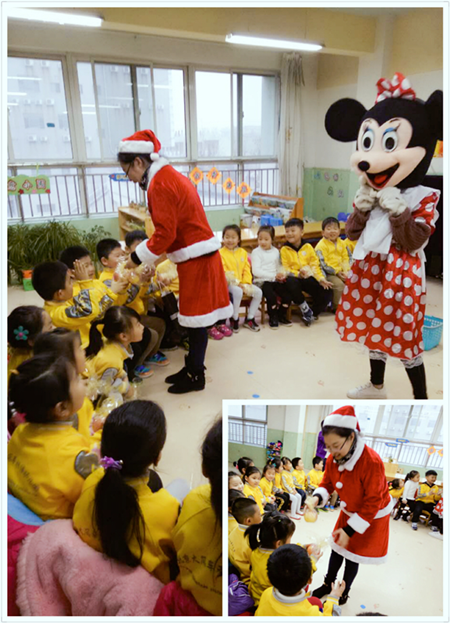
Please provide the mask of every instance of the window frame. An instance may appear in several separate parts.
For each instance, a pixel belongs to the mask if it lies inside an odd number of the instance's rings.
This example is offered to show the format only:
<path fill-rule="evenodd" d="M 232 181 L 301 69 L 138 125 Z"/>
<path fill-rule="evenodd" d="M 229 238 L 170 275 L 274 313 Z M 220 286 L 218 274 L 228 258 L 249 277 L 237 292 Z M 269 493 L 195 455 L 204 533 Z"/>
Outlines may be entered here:
<path fill-rule="evenodd" d="M 251 405 L 242 404 L 242 418 L 230 416 L 228 418 L 228 425 L 232 423 L 241 425 L 241 441 L 231 443 L 238 443 L 242 445 L 247 445 L 256 447 L 260 447 L 267 448 L 268 415 L 268 404 L 256 406 L 265 406 L 265 421 L 258 420 L 248 417 L 246 417 L 247 407 Z M 264 444 L 253 444 L 245 441 L 245 430 L 246 424 L 257 425 L 264 429 Z"/>

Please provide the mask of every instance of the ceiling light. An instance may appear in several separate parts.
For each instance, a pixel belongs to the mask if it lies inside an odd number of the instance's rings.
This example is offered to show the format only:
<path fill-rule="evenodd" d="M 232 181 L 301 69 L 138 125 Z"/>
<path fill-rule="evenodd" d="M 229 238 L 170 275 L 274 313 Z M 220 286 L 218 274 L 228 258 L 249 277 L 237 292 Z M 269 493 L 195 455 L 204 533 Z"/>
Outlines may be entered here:
<path fill-rule="evenodd" d="M 7 7 L 7 13 L 9 18 L 18 19 L 25 19 L 35 21 L 40 21 L 60 24 L 61 25 L 70 25 L 90 27 L 98 27 L 102 26 L 103 18 L 81 15 L 76 15 L 68 13 L 56 12 L 41 10 L 34 10 L 27 8 L 23 8 Z"/>
<path fill-rule="evenodd" d="M 253 37 L 230 34 L 226 36 L 226 42 L 237 44 L 280 49 L 293 50 L 312 51 L 310 52 L 318 51 L 324 47 L 318 44 L 307 43 L 296 41 L 291 41 L 258 37 Z"/>

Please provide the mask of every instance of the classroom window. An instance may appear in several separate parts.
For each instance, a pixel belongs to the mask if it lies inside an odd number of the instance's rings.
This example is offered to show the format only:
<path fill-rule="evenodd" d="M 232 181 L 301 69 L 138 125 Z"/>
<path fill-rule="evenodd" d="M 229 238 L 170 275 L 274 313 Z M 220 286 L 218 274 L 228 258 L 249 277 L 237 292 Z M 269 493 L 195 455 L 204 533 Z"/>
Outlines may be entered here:
<path fill-rule="evenodd" d="M 197 135 L 197 150 L 199 158 L 209 159 L 217 157 L 222 158 L 229 158 L 233 156 L 232 144 L 231 93 L 231 75 L 227 73 L 196 71 L 195 76 L 196 89 Z"/>
<path fill-rule="evenodd" d="M 265 447 L 267 443 L 267 405 L 245 405 L 240 407 L 229 406 L 228 414 L 229 430 L 229 441 L 233 443 Z"/>
<path fill-rule="evenodd" d="M 78 81 L 81 101 L 83 125 L 86 150 L 86 156 L 88 160 L 96 160 L 101 159 L 100 136 L 95 100 L 94 83 L 91 63 L 85 62 L 77 62 Z"/>
<path fill-rule="evenodd" d="M 242 156 L 267 156 L 275 153 L 276 128 L 276 81 L 274 76 L 242 75 L 242 152 Z"/>

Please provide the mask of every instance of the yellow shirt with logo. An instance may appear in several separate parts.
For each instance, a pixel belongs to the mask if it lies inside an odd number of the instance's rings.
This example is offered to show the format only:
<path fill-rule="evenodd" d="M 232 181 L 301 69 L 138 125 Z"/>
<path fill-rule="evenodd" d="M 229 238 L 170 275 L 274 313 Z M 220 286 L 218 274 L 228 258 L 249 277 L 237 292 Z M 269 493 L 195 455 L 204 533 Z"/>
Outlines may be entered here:
<path fill-rule="evenodd" d="M 240 579 L 243 583 L 248 584 L 250 580 L 250 562 L 252 551 L 249 544 L 248 537 L 243 536 L 247 527 L 248 526 L 238 524 L 234 530 L 230 533 L 228 541 L 228 554 L 230 562 L 240 571 Z"/>
<path fill-rule="evenodd" d="M 247 482 L 244 486 L 243 492 L 246 497 L 254 499 L 258 505 L 262 515 L 264 512 L 264 507 L 266 503 L 266 499 L 260 486 L 252 487 Z"/>
<path fill-rule="evenodd" d="M 269 617 L 280 616 L 333 616 L 333 606 L 338 606 L 338 598 L 332 597 L 328 597 L 323 604 L 323 611 L 321 612 L 319 606 L 311 604 L 308 600 L 309 594 L 303 593 L 295 597 L 288 598 L 289 603 L 283 601 L 283 596 L 272 586 L 265 590 L 261 597 L 255 616 L 265 616 Z"/>
<path fill-rule="evenodd" d="M 417 492 L 416 501 L 420 501 L 426 504 L 432 503 L 436 503 L 441 497 L 438 485 L 434 484 L 430 486 L 427 482 L 420 484 Z"/>
<path fill-rule="evenodd" d="M 284 268 L 297 277 L 301 268 L 309 267 L 311 269 L 312 275 L 318 282 L 326 279 L 320 267 L 319 260 L 312 245 L 308 243 L 303 244 L 300 248 L 296 249 L 292 244 L 286 242 L 280 250 L 281 261 Z"/>
<path fill-rule="evenodd" d="M 275 481 L 275 487 L 280 490 L 283 490 L 281 478 L 281 472 L 275 472 L 275 478 L 274 483 Z"/>
<path fill-rule="evenodd" d="M 98 463 L 97 455 L 90 453 L 90 447 L 84 437 L 75 430 L 72 421 L 41 424 L 27 423 L 19 426 L 14 432 L 8 444 L 8 491 L 22 501 L 27 507 L 44 520 L 72 517 L 74 505 L 81 493 L 84 481 Z"/>
<path fill-rule="evenodd" d="M 304 471 L 305 470 L 298 470 L 294 469 L 292 473 L 292 476 L 294 481 L 295 487 L 305 490 L 306 486 L 306 475 Z"/>
<path fill-rule="evenodd" d="M 191 593 L 199 605 L 214 616 L 220 616 L 222 612 L 222 529 L 211 505 L 211 487 L 208 483 L 198 487 L 190 492 L 185 498 L 177 524 L 172 532 L 173 541 L 177 554 L 177 560 L 180 571 L 177 580 L 183 588 Z"/>
<path fill-rule="evenodd" d="M 244 284 L 252 284 L 252 275 L 247 252 L 240 247 L 236 247 L 235 249 L 231 250 L 223 246 L 219 251 L 225 272 L 233 272 L 238 282 Z"/>
<path fill-rule="evenodd" d="M 159 279 L 164 276 L 164 275 L 168 270 L 172 271 L 177 269 L 176 265 L 171 260 L 167 259 L 157 265 L 155 269 L 155 274 L 152 279 L 152 283 L 156 284 L 157 287 L 160 283 Z M 163 290 L 168 290 L 174 294 L 177 298 L 179 295 L 179 278 L 177 277 L 167 285 L 163 286 Z M 161 298 L 161 289 L 157 289 L 152 295 L 154 298 L 159 299 Z"/>
<path fill-rule="evenodd" d="M 317 488 L 320 484 L 323 478 L 324 473 L 313 468 L 309 473 L 308 471 L 307 477 L 308 485 L 312 488 Z"/>
<path fill-rule="evenodd" d="M 175 551 L 171 533 L 177 521 L 179 510 L 179 502 L 169 493 L 164 488 L 154 493 L 148 488 L 148 474 L 142 477 L 126 480 L 127 484 L 133 488 L 137 494 L 138 502 L 145 524 L 145 530 L 143 536 L 143 550 L 141 564 L 146 570 L 166 585 L 170 580 L 170 561 L 175 559 Z M 101 552 L 102 548 L 97 527 L 93 522 L 93 515 L 95 499 L 95 490 L 98 483 L 104 476 L 104 470 L 101 466 L 93 472 L 85 481 L 81 495 L 75 506 L 73 517 L 73 525 L 82 540 L 94 549 Z M 139 557 L 140 553 L 139 543 L 134 533 L 128 541 L 129 549 L 135 556 Z"/>
<path fill-rule="evenodd" d="M 228 534 L 230 534 L 238 524 L 237 520 L 233 517 L 235 516 L 229 514 L 228 517 Z"/>
<path fill-rule="evenodd" d="M 130 283 L 127 288 L 125 296 L 121 294 L 121 300 L 120 304 L 132 308 L 140 315 L 145 314 L 145 305 L 143 299 L 148 289 L 148 284 L 140 285 Z M 105 284 L 109 288 L 111 286 L 115 271 L 115 269 L 104 268 L 98 279 Z"/>
<path fill-rule="evenodd" d="M 103 348 L 94 356 L 88 359 L 87 363 L 87 367 L 91 376 L 96 375 L 100 380 L 111 383 L 111 388 L 125 395 L 129 388 L 129 383 L 127 374 L 124 368 L 124 361 L 129 358 L 133 358 L 133 350 L 127 350 L 124 346 L 117 342 L 105 340 Z"/>
<path fill-rule="evenodd" d="M 319 259 L 320 267 L 324 274 L 335 275 L 340 272 L 348 272 L 350 267 L 349 257 L 345 241 L 340 238 L 339 237 L 335 243 L 323 237 L 316 246 L 315 251 Z"/>

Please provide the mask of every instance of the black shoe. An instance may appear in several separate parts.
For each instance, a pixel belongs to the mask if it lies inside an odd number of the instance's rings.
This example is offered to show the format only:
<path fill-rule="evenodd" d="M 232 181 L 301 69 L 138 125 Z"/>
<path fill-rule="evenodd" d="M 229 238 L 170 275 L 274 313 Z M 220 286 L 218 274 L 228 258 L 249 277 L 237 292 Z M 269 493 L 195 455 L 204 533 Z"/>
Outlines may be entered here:
<path fill-rule="evenodd" d="M 168 392 L 174 394 L 182 394 L 187 393 L 193 391 L 202 391 L 205 387 L 205 379 L 204 368 L 203 371 L 195 373 L 188 370 L 186 375 L 180 381 L 168 388 Z"/>
<path fill-rule="evenodd" d="M 259 326 L 256 322 L 255 319 L 248 319 L 246 318 L 244 323 L 243 326 L 248 329 L 255 332 L 261 331 Z"/>
<path fill-rule="evenodd" d="M 278 321 L 279 325 L 289 327 L 293 326 L 293 323 L 289 320 L 287 318 L 285 313 L 280 313 L 279 311 L 278 316 Z"/>
<path fill-rule="evenodd" d="M 186 377 L 188 373 L 187 362 L 187 356 L 185 356 L 185 365 L 180 371 L 165 378 L 165 382 L 169 384 L 174 384 L 179 382 Z"/>
<path fill-rule="evenodd" d="M 398 515 L 394 517 L 393 520 L 395 521 L 400 520 L 401 516 L 402 515 Z"/>
<path fill-rule="evenodd" d="M 235 333 L 239 332 L 239 319 L 234 320 L 236 319 L 231 318 L 230 321 L 230 325 L 233 332 Z"/>
<path fill-rule="evenodd" d="M 344 592 L 339 599 L 339 605 L 345 605 L 347 602 L 349 598 L 349 593 L 344 591 Z"/>
<path fill-rule="evenodd" d="M 270 328 L 275 330 L 279 328 L 279 325 L 277 317 L 274 316 L 269 318 L 269 326 Z"/>
<path fill-rule="evenodd" d="M 320 599 L 330 594 L 332 589 L 330 585 L 329 585 L 324 582 L 322 586 L 317 589 L 313 591 L 311 595 Z"/>

